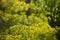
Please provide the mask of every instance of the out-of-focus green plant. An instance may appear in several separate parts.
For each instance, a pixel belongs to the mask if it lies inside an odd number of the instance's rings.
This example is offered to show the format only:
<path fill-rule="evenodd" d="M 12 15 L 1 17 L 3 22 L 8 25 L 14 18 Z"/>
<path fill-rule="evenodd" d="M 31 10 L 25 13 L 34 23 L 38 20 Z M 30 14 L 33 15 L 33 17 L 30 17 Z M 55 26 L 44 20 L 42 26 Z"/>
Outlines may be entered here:
<path fill-rule="evenodd" d="M 46 15 L 48 15 L 49 18 L 50 16 L 49 23 L 52 27 L 55 26 L 53 27 L 57 26 L 60 26 L 60 22 L 59 24 L 60 20 L 60 17 L 59 19 L 60 15 L 59 12 L 60 14 L 60 6 L 59 8 L 60 4 L 60 0 L 45 0 L 46 3 L 45 8 L 46 12 L 47 11 L 51 13 Z"/>
<path fill-rule="evenodd" d="M 56 35 L 55 34 L 56 34 L 56 32 L 55 29 L 51 28 L 47 23 L 38 23 L 38 24 L 35 24 L 31 26 L 26 26 L 26 25 L 24 25 L 22 26 L 22 25 L 15 25 L 10 27 L 9 29 L 6 30 L 5 32 L 6 32 L 6 34 L 7 36 L 5 36 L 5 38 L 4 38 L 6 40 L 6 39 L 12 38 L 14 40 L 15 38 L 15 36 L 17 37 L 17 39 L 20 39 L 20 38 L 18 38 L 19 37 L 19 35 L 22 35 L 23 40 L 25 39 L 25 40 L 28 40 L 28 38 L 30 38 L 30 40 L 56 40 Z M 13 36 L 13 38 L 11 37 L 8 38 L 9 35 Z M 30 27 L 30 30 L 28 31 L 29 28 Z M 8 33 L 9 35 L 7 35 Z M 16 36 L 17 34 L 18 36 Z M 28 32 L 30 32 L 28 33 Z M 28 36 L 29 35 L 29 37 Z M 43 26 L 42 26 L 43 25 Z"/>
<path fill-rule="evenodd" d="M 57 40 L 57 38 L 56 34 L 58 30 L 54 29 L 56 28 L 51 28 L 51 25 L 50 27 L 51 23 L 53 26 L 53 23 L 56 27 L 57 25 L 60 20 L 59 16 L 60 17 L 59 11 L 60 13 L 59 9 L 60 10 L 59 6 L 60 6 L 59 2 L 60 4 L 59 0 L 30 0 L 32 1 L 28 4 L 24 1 L 26 0 L 1 0 L 0 3 L 0 35 L 1 33 L 0 39 L 3 40 Z M 29 16 L 25 14 L 28 12 L 26 11 L 31 11 L 30 12 L 30 15 L 29 12 L 28 13 L 29 15 Z M 50 22 L 50 26 L 48 23 Z"/>

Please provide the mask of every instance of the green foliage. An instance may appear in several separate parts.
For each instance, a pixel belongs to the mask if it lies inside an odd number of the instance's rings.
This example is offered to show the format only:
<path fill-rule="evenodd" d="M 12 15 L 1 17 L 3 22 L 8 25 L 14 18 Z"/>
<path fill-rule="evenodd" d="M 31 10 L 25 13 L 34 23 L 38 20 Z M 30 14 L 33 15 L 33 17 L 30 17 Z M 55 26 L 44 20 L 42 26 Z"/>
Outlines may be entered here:
<path fill-rule="evenodd" d="M 59 27 L 57 28 L 53 28 L 51 27 L 58 26 L 59 26 L 60 25 L 59 23 L 60 21 L 60 17 L 59 19 L 60 15 L 59 13 L 60 11 L 60 3 L 59 5 L 60 1 L 60 0 L 31 0 L 31 1 L 28 5 L 25 1 L 27 0 L 1 0 L 0 3 L 0 33 L 1 37 L 0 35 L 0 40 L 58 40 L 59 38 L 58 34 L 59 35 L 60 35 L 59 32 L 60 28 L 59 30 Z M 29 15 L 26 15 L 27 11 L 30 11 L 30 15 L 28 12 Z"/>
<path fill-rule="evenodd" d="M 46 15 L 50 15 L 51 16 L 47 16 L 51 18 L 51 21 L 49 18 L 49 21 L 50 25 L 55 27 L 56 26 L 60 26 L 60 22 L 59 24 L 60 20 L 60 17 L 59 19 L 60 15 L 59 12 L 60 14 L 60 6 L 59 8 L 60 4 L 60 0 L 46 0 L 46 5 L 45 9 L 50 12 L 52 13 Z"/>
<path fill-rule="evenodd" d="M 3 38 L 3 39 L 8 40 L 8 39 L 11 40 L 16 40 L 17 38 L 17 40 L 21 39 L 19 40 L 25 40 L 23 39 L 28 40 L 29 37 L 30 39 L 31 40 L 56 40 L 55 29 L 51 28 L 46 22 L 46 24 L 42 23 L 39 23 L 31 26 L 21 25 L 15 25 L 10 27 L 10 28 L 6 30 L 4 34 L 6 34 Z M 20 36 L 21 34 L 21 38 Z M 42 26 L 43 25 L 45 26 Z M 30 28 L 30 29 L 29 30 L 29 28 Z M 29 33 L 28 34 L 28 32 L 29 32 Z M 28 37 L 28 35 L 29 35 L 29 36 Z M 16 38 L 16 39 L 15 39 L 15 38 Z"/>

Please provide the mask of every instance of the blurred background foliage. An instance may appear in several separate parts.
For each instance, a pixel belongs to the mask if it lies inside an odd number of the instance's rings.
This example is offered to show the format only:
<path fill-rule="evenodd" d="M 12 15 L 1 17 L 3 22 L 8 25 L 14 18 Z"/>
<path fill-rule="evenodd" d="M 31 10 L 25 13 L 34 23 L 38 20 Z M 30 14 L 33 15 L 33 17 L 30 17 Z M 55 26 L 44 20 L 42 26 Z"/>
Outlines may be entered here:
<path fill-rule="evenodd" d="M 0 0 L 0 40 L 59 40 L 60 38 L 59 39 L 60 35 L 60 13 L 59 15 L 60 11 L 60 0 L 31 0 L 29 1 L 31 2 L 28 1 L 30 0 L 5 0 Z M 30 3 L 28 3 L 25 2 L 28 2 Z"/>

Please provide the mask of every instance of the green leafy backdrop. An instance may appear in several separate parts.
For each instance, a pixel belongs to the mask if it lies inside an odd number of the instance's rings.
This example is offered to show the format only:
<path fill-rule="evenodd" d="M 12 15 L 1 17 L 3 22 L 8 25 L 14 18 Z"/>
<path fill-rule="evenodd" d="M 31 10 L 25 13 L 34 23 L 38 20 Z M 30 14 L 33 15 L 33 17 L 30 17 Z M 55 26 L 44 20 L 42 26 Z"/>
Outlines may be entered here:
<path fill-rule="evenodd" d="M 59 19 L 60 15 L 59 12 L 60 14 L 60 0 L 31 0 L 31 2 L 27 4 L 26 1 L 26 0 L 0 0 L 0 40 L 59 40 L 60 32 L 60 26 L 59 28 L 60 24 L 60 17 Z M 27 0 L 28 1 L 30 0 Z"/>

